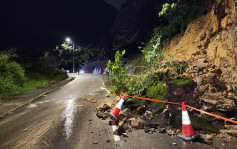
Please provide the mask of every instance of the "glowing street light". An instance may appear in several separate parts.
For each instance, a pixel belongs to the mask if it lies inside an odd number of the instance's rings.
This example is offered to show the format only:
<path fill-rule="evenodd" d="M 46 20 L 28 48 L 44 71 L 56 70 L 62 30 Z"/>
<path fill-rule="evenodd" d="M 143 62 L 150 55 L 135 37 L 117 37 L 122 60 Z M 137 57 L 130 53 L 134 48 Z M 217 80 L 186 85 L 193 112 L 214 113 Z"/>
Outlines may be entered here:
<path fill-rule="evenodd" d="M 73 72 L 74 74 L 74 69 L 75 71 L 74 66 L 75 66 L 74 63 L 74 43 L 68 36 L 66 39 L 66 42 L 70 43 L 71 41 L 73 45 Z"/>
<path fill-rule="evenodd" d="M 66 42 L 70 42 L 71 41 L 69 37 L 67 39 L 66 37 Z"/>

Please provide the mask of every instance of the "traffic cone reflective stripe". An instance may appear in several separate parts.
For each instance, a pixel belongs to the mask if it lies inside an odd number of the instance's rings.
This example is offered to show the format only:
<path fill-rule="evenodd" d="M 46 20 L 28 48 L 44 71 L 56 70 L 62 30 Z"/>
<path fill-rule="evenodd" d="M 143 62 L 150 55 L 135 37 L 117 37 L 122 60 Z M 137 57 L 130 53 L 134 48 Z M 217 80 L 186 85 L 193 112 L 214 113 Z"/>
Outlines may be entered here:
<path fill-rule="evenodd" d="M 186 136 L 191 136 L 195 134 L 194 130 L 193 130 L 189 116 L 187 111 L 183 111 L 182 112 L 182 134 Z M 186 110 L 186 106 L 185 109 Z"/>
<path fill-rule="evenodd" d="M 122 99 L 117 103 L 116 107 L 120 109 L 121 109 L 124 101 L 124 99 Z"/>
<path fill-rule="evenodd" d="M 119 115 L 119 113 L 121 109 L 123 104 L 126 97 L 126 93 L 121 100 L 120 98 L 120 100 L 110 113 L 108 113 L 109 115 L 112 119 L 116 119 L 116 121 Z"/>
<path fill-rule="evenodd" d="M 199 136 L 199 135 L 195 133 L 192 127 L 190 119 L 187 111 L 184 102 L 182 102 L 182 133 L 177 136 L 185 140 L 190 141 L 194 139 Z"/>

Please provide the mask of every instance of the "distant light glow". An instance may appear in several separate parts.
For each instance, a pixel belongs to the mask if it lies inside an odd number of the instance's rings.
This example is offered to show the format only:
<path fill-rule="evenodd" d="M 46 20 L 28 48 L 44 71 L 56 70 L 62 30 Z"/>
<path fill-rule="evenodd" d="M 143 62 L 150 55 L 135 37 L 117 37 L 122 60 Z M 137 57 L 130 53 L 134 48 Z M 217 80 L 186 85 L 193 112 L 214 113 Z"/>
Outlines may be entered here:
<path fill-rule="evenodd" d="M 67 40 L 65 41 L 70 42 L 71 41 L 69 37 L 65 39 Z"/>

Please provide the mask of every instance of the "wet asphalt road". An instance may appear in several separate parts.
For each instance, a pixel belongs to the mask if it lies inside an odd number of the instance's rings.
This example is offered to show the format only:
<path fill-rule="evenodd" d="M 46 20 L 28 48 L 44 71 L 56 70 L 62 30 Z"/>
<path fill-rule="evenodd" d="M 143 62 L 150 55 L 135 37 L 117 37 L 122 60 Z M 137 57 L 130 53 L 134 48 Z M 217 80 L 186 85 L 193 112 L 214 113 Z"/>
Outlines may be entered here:
<path fill-rule="evenodd" d="M 102 75 L 83 74 L 78 76 L 71 82 L 61 87 L 32 103 L 16 111 L 7 118 L 0 121 L 0 149 L 70 149 L 91 149 L 95 148 L 110 149 L 118 148 L 127 149 L 133 148 L 134 149 L 146 148 L 151 149 L 169 149 L 173 148 L 190 149 L 214 148 L 211 146 L 199 143 L 192 143 L 186 142 L 176 137 L 171 137 L 166 134 L 154 133 L 152 134 L 144 133 L 144 130 L 134 130 L 128 133 L 129 138 L 119 137 L 119 140 L 115 141 L 112 128 L 109 124 L 109 119 L 103 120 L 97 118 L 95 112 L 95 108 L 103 103 L 111 103 L 111 98 L 105 96 L 106 92 Z M 84 98 L 94 96 L 98 103 L 86 103 Z"/>
<path fill-rule="evenodd" d="M 103 76 L 99 75 L 86 74 L 78 76 L 71 82 L 50 93 L 34 102 L 16 111 L 8 117 L 0 122 L 0 149 L 25 148 L 89 148 L 94 148 L 93 145 L 99 146 L 98 144 L 92 144 L 102 140 L 104 142 L 106 148 L 110 148 L 113 143 L 112 136 L 112 129 L 107 124 L 103 124 L 103 122 L 95 123 L 97 119 L 93 110 L 101 103 L 99 102 L 94 104 L 85 102 L 85 98 L 93 96 L 96 97 L 105 96 L 106 91 L 100 88 L 104 87 L 103 80 Z M 102 135 L 106 136 L 102 138 L 97 137 Z M 111 132 L 111 136 L 106 134 Z M 85 107 L 78 107 L 82 105 Z M 110 132 L 106 130 L 110 130 Z"/>

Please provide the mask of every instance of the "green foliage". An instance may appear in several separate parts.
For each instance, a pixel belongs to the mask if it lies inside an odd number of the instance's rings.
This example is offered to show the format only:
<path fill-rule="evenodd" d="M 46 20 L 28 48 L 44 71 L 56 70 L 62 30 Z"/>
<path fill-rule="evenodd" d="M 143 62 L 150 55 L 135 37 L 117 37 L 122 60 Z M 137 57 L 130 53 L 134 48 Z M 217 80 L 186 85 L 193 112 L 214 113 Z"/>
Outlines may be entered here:
<path fill-rule="evenodd" d="M 214 126 L 207 120 L 201 117 L 199 117 L 190 112 L 189 113 L 190 119 L 193 127 L 195 130 L 199 130 L 199 131 L 203 130 L 216 133 L 220 130 Z M 170 122 L 170 123 L 174 128 L 178 128 L 181 129 L 182 127 L 182 112 L 180 110 L 174 109 L 173 109 L 171 113 Z"/>
<path fill-rule="evenodd" d="M 199 117 L 195 115 L 190 114 L 190 119 L 193 126 L 195 130 L 205 130 L 210 132 L 217 133 L 219 132 L 219 129 L 211 124 L 212 123 L 207 120 L 201 117 Z"/>
<path fill-rule="evenodd" d="M 5 98 L 14 95 L 20 94 L 29 91 L 34 90 L 38 88 L 45 87 L 51 84 L 67 78 L 67 77 L 66 73 L 59 71 L 55 69 L 52 64 L 51 65 L 47 59 L 44 59 L 38 61 L 38 62 L 30 64 L 27 65 L 27 70 L 25 76 L 25 70 L 17 63 L 13 60 L 18 56 L 14 53 L 15 52 L 10 50 L 10 52 L 8 51 L 4 51 L 3 54 L 0 54 L 0 98 Z"/>
<path fill-rule="evenodd" d="M 162 42 L 169 42 L 174 35 L 181 33 L 183 34 L 185 31 L 188 25 L 191 21 L 199 16 L 200 16 L 204 13 L 202 13 L 203 9 L 206 9 L 207 5 L 208 2 L 204 0 L 196 0 L 192 1 L 184 1 L 181 3 L 166 15 L 164 18 L 169 23 L 161 25 L 159 30 L 162 36 Z"/>
<path fill-rule="evenodd" d="M 115 57 L 115 62 L 113 62 L 109 61 L 107 65 L 107 69 L 111 71 L 112 75 L 111 86 L 113 91 L 115 91 L 118 95 L 119 93 L 120 95 L 121 91 L 126 91 L 126 81 L 125 83 L 126 76 L 125 72 L 127 69 L 128 68 L 123 68 L 121 65 L 121 61 L 124 54 L 125 54 L 125 50 L 120 53 L 119 51 L 116 52 Z"/>
<path fill-rule="evenodd" d="M 13 61 L 11 61 L 11 57 L 8 56 L 10 55 L 5 54 L 1 54 L 0 57 L 0 97 L 6 95 L 14 90 L 16 90 L 21 87 L 23 86 L 23 82 L 25 77 L 24 74 L 24 69 L 17 63 Z"/>
<path fill-rule="evenodd" d="M 206 9 L 207 2 L 203 0 L 196 0 L 192 1 L 186 1 L 180 2 L 177 6 L 177 1 L 172 4 L 168 3 L 164 3 L 162 11 L 158 14 L 161 16 L 167 13 L 167 15 L 163 16 L 162 21 L 163 19 L 162 23 L 154 29 L 153 34 L 151 38 L 144 48 L 145 52 L 145 56 L 144 57 L 146 62 L 152 64 L 156 63 L 162 60 L 163 58 L 161 52 L 169 43 L 173 36 L 174 36 L 181 33 L 182 34 L 184 33 L 189 23 L 194 19 L 201 15 L 202 15 L 203 9 Z M 172 7 L 172 11 L 167 11 L 171 9 Z M 182 70 L 178 70 L 176 71 L 180 71 Z"/>
<path fill-rule="evenodd" d="M 38 74 L 40 73 L 31 72 L 27 73 L 23 88 L 21 88 L 18 92 L 18 94 L 29 91 L 44 87 L 46 87 L 51 84 L 66 79 L 68 77 L 67 74 L 61 71 L 58 71 L 58 74 L 54 77 L 53 78 L 46 75 Z"/>
<path fill-rule="evenodd" d="M 178 85 L 178 86 L 187 84 L 191 82 L 192 80 L 192 78 L 190 77 L 181 77 L 183 78 L 178 78 L 174 80 L 168 82 L 171 84 Z"/>
<path fill-rule="evenodd" d="M 160 63 L 160 66 L 161 68 L 172 67 L 176 70 L 176 72 L 180 74 L 181 73 L 185 72 L 188 65 L 184 62 L 174 61 L 170 60 L 166 60 L 165 62 Z"/>
<path fill-rule="evenodd" d="M 168 12 L 166 11 L 170 11 L 168 10 L 175 8 L 177 5 L 177 3 L 171 3 L 173 4 L 168 3 L 164 3 L 166 4 L 163 4 L 162 9 L 159 13 L 159 16 L 162 16 Z"/>
<path fill-rule="evenodd" d="M 158 99 L 161 100 L 168 95 L 168 86 L 164 83 L 166 82 L 160 81 L 155 82 L 152 86 L 151 86 L 148 88 L 146 94 L 148 98 Z"/>
<path fill-rule="evenodd" d="M 162 36 L 160 35 L 158 30 L 155 30 L 151 39 L 146 45 L 144 48 L 145 52 L 145 60 L 147 63 L 151 63 L 151 64 L 156 62 L 162 59 L 161 49 L 162 49 L 160 45 L 161 43 L 161 38 Z"/>
<path fill-rule="evenodd" d="M 174 67 L 177 73 L 181 73 L 185 72 L 188 65 L 184 62 L 175 62 L 170 66 L 173 67 Z"/>
<path fill-rule="evenodd" d="M 63 68 L 66 70 L 72 70 L 73 60 L 73 56 L 74 54 L 74 59 L 75 69 L 79 68 L 79 67 L 83 66 L 89 62 L 95 57 L 105 57 L 105 55 L 110 52 L 105 53 L 105 49 L 90 47 L 92 46 L 81 47 L 83 46 L 75 46 L 74 53 L 71 44 L 65 43 L 60 46 L 55 46 L 57 47 L 53 50 L 52 55 L 54 55 L 57 57 L 57 61 L 59 68 Z"/>
<path fill-rule="evenodd" d="M 149 72 L 144 76 L 139 76 L 133 75 L 128 79 L 126 80 L 127 84 L 126 82 L 127 93 L 130 95 L 133 95 L 140 96 L 144 95 L 145 91 L 149 85 L 150 83 L 149 78 L 151 74 L 151 71 L 147 71 Z"/>

